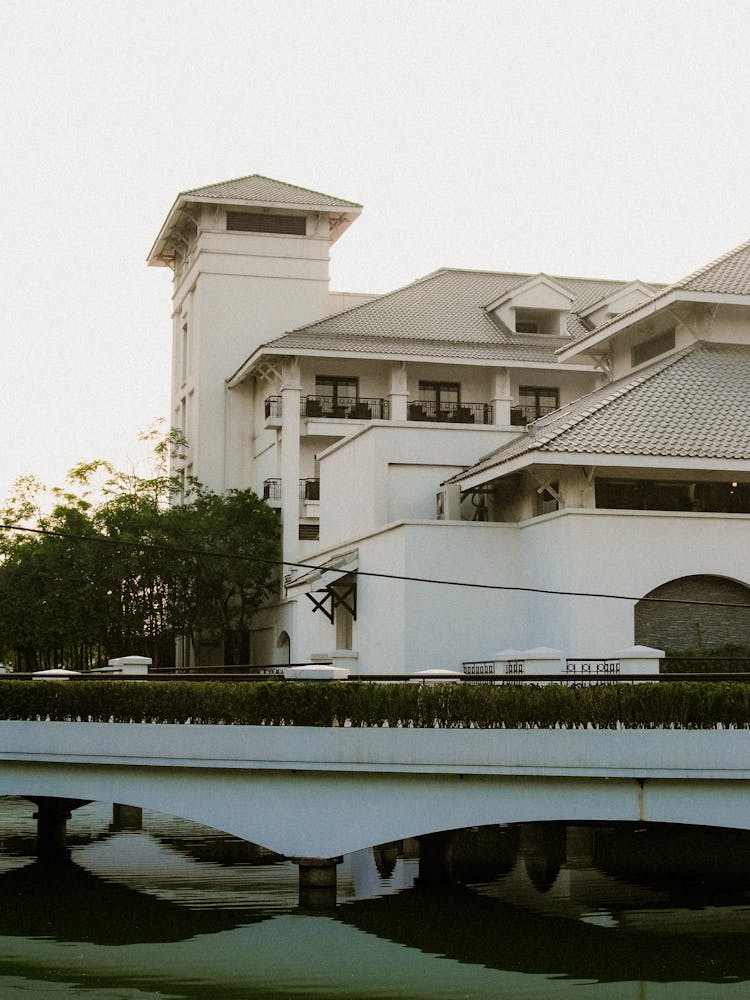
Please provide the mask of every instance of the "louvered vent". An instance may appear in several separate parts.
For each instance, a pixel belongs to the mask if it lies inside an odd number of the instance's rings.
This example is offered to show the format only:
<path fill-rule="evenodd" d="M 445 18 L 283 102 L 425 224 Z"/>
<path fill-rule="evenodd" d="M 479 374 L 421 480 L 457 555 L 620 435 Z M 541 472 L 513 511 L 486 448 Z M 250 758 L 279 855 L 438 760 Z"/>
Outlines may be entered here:
<path fill-rule="evenodd" d="M 319 540 L 319 525 L 315 523 L 301 523 L 299 526 L 299 540 Z"/>
<path fill-rule="evenodd" d="M 234 231 L 272 233 L 304 236 L 306 232 L 306 217 L 229 211 L 227 215 L 227 230 Z"/>

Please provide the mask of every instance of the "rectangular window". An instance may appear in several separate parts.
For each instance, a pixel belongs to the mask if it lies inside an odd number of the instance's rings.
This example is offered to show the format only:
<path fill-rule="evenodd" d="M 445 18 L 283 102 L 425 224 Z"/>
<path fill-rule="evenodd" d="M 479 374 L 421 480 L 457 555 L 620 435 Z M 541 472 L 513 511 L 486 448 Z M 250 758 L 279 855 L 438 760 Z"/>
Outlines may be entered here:
<path fill-rule="evenodd" d="M 227 230 L 234 231 L 285 234 L 306 236 L 306 216 L 289 216 L 273 214 L 227 211 Z"/>
<path fill-rule="evenodd" d="M 353 619 L 349 610 L 339 603 L 335 610 L 336 649 L 352 649 L 353 635 Z"/>
<path fill-rule="evenodd" d="M 518 405 L 528 420 L 534 420 L 551 412 L 559 407 L 559 392 L 557 388 L 527 386 L 520 386 Z"/>
<path fill-rule="evenodd" d="M 631 348 L 631 363 L 632 367 L 639 365 L 673 349 L 675 345 L 675 330 L 670 330 L 648 339 L 639 344 L 635 345 Z"/>
<path fill-rule="evenodd" d="M 189 341 L 188 337 L 189 333 L 187 319 L 182 326 L 181 363 L 182 385 L 185 385 L 187 380 L 188 368 L 188 359 Z"/>
<path fill-rule="evenodd" d="M 460 405 L 460 383 L 454 382 L 432 381 L 419 381 L 418 385 L 419 397 L 419 405 L 423 410 L 427 419 L 438 420 L 452 419 Z"/>
<path fill-rule="evenodd" d="M 515 333 L 550 336 L 558 336 L 562 333 L 561 324 L 562 312 L 558 310 L 547 309 L 515 308 Z"/>
<path fill-rule="evenodd" d="M 316 376 L 316 391 L 315 398 L 320 405 L 323 414 L 329 416 L 346 416 L 350 409 L 356 406 L 359 394 L 358 387 L 358 378 L 354 377 L 330 376 Z"/>
<path fill-rule="evenodd" d="M 717 482 L 698 482 L 674 481 L 664 482 L 645 480 L 622 480 L 601 478 L 596 480 L 596 508 L 688 512 L 692 511 L 715 513 L 750 513 L 750 484 L 735 481 Z"/>

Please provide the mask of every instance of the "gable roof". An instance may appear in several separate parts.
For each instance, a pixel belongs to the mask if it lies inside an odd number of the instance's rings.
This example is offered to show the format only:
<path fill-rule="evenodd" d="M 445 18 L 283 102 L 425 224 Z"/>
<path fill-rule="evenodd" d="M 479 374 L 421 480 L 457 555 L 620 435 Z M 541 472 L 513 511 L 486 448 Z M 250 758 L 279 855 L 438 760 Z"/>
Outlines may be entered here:
<path fill-rule="evenodd" d="M 546 335 L 517 334 L 495 320 L 484 306 L 497 300 L 534 281 L 535 275 L 500 272 L 441 269 L 397 290 L 279 337 L 264 345 L 263 351 L 321 351 L 346 354 L 370 353 L 407 356 L 431 356 L 557 364 L 556 351 L 567 339 Z M 571 295 L 573 311 L 581 303 L 603 298 L 630 282 L 560 277 L 549 278 Z M 580 335 L 580 322 L 574 312 L 567 318 L 570 337 Z"/>
<path fill-rule="evenodd" d="M 610 384 L 528 425 L 528 433 L 484 457 L 474 466 L 449 481 L 456 482 L 502 466 L 523 455 L 532 460 L 540 454 L 618 455 L 750 461 L 750 346 L 699 342 L 633 375 Z"/>
<path fill-rule="evenodd" d="M 541 272 L 530 277 L 525 281 L 509 290 L 505 291 L 502 295 L 483 307 L 488 311 L 493 311 L 505 302 L 541 286 L 545 287 L 556 292 L 571 303 L 575 295 L 572 290 L 560 284 L 557 280 Z"/>

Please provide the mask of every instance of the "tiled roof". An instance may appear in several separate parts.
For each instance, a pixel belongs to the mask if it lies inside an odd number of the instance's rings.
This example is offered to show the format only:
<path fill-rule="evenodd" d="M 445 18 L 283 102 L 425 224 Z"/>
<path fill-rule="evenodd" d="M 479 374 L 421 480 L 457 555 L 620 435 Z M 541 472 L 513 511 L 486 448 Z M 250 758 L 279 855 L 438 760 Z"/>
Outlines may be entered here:
<path fill-rule="evenodd" d="M 517 334 L 502 327 L 483 309 L 483 305 L 528 282 L 534 275 L 442 269 L 398 290 L 285 335 L 267 344 L 265 349 L 318 349 L 348 352 L 383 350 L 405 354 L 528 360 L 557 363 L 554 351 L 570 341 L 565 338 Z M 555 281 L 570 290 L 574 297 L 572 307 L 574 313 L 580 303 L 605 297 L 628 282 L 554 277 Z M 580 335 L 580 321 L 572 314 L 569 318 L 569 331 L 573 337 Z"/>
<path fill-rule="evenodd" d="M 737 247 L 679 281 L 674 287 L 694 291 L 734 294 L 750 294 L 750 239 Z"/>
<path fill-rule="evenodd" d="M 468 341 L 429 340 L 406 336 L 400 338 L 350 334 L 346 335 L 324 334 L 314 338 L 304 332 L 290 334 L 264 345 L 265 351 L 300 351 L 311 350 L 334 354 L 370 354 L 380 356 L 404 356 L 505 361 L 515 360 L 556 364 L 556 359 L 550 348 L 544 345 L 498 343 L 479 343 Z M 559 345 L 560 339 L 554 337 L 554 346 Z"/>
<path fill-rule="evenodd" d="M 243 200 L 255 203 L 317 207 L 322 208 L 362 208 L 360 204 L 330 196 L 325 194 L 256 174 L 181 192 L 183 197 L 212 198 L 239 201 Z"/>
<path fill-rule="evenodd" d="M 635 375 L 619 380 L 529 425 L 528 434 L 487 456 L 470 469 L 453 478 L 459 480 L 503 464 L 525 452 L 600 454 L 750 461 L 750 345 L 698 343 L 661 361 Z"/>

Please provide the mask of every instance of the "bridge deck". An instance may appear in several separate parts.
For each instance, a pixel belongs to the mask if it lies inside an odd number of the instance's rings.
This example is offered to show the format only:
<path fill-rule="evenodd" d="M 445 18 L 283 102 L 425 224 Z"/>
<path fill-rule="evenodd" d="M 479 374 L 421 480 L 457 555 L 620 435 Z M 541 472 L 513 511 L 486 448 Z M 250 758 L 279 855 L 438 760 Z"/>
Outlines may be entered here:
<path fill-rule="evenodd" d="M 621 820 L 707 824 L 750 829 L 750 798 L 746 794 L 750 771 L 750 731 L 618 730 L 451 730 L 201 726 L 0 721 L 0 794 L 51 796 L 121 802 L 167 812 L 222 829 L 285 854 L 328 857 L 380 843 L 439 830 L 494 823 L 546 820 Z"/>

